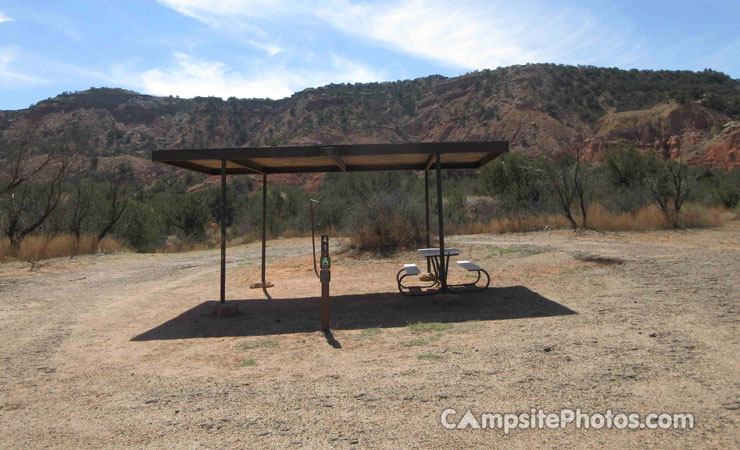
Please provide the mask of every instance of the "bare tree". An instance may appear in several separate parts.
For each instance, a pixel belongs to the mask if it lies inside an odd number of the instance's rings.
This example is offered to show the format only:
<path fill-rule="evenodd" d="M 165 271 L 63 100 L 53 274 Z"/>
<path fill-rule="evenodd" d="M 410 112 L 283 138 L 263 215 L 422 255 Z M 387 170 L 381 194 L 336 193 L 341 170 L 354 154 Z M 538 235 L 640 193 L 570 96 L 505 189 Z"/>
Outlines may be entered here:
<path fill-rule="evenodd" d="M 578 207 L 580 214 L 583 228 L 587 228 L 588 197 L 590 192 L 588 188 L 588 174 L 583 159 L 583 151 L 580 146 L 573 145 L 569 151 L 553 154 L 553 160 L 543 160 L 541 166 L 546 175 L 555 194 L 562 212 L 568 220 L 574 230 L 580 228 L 574 217 L 574 209 Z"/>
<path fill-rule="evenodd" d="M 80 239 L 85 222 L 89 219 L 93 211 L 93 201 L 94 191 L 90 183 L 86 181 L 78 179 L 74 186 L 73 196 L 70 200 L 69 229 L 75 237 L 75 245 L 79 248 Z"/>
<path fill-rule="evenodd" d="M 3 235 L 9 239 L 11 254 L 17 255 L 22 241 L 26 236 L 35 231 L 45 222 L 56 209 L 62 196 L 62 184 L 73 162 L 72 146 L 64 145 L 50 149 L 48 154 L 34 157 L 34 149 L 27 140 L 20 143 L 14 151 L 11 145 L 5 144 L 10 148 L 9 167 L 0 184 L 0 202 L 2 206 L 0 213 L 0 221 Z"/>
<path fill-rule="evenodd" d="M 680 228 L 680 218 L 681 208 L 693 190 L 695 178 L 691 176 L 689 169 L 680 158 L 676 161 L 669 159 L 662 160 L 654 156 L 649 159 L 648 169 L 645 173 L 645 182 L 652 197 L 663 213 L 671 226 L 675 229 Z"/>
<path fill-rule="evenodd" d="M 4 146 L 8 149 L 10 154 L 8 158 L 8 170 L 3 173 L 0 177 L 0 197 L 11 194 L 20 186 L 32 180 L 46 169 L 55 158 L 55 155 L 49 153 L 36 162 L 32 161 L 33 152 L 30 143 L 26 140 L 17 145 L 17 149 L 13 149 L 11 144 L 5 142 Z"/>
<path fill-rule="evenodd" d="M 123 187 L 125 183 L 132 174 L 132 170 L 130 166 L 120 164 L 109 179 L 108 185 L 104 195 L 104 201 L 101 219 L 99 222 L 100 227 L 97 236 L 97 241 L 98 245 L 103 239 L 113 228 L 123 215 L 127 207 L 128 203 L 124 195 L 124 191 Z"/>

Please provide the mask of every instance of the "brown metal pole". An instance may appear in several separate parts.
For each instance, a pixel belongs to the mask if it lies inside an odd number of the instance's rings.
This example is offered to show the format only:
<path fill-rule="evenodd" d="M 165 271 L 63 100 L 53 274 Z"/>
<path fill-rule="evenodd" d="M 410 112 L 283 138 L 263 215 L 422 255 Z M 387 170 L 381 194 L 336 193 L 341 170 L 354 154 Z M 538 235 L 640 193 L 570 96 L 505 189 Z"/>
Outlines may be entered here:
<path fill-rule="evenodd" d="M 265 172 L 263 175 L 263 192 L 262 225 L 262 253 L 261 280 L 263 289 L 267 288 L 266 287 L 266 265 L 265 267 L 266 259 L 266 217 L 267 195 L 267 176 Z"/>
<path fill-rule="evenodd" d="M 320 302 L 321 318 L 321 327 L 322 331 L 328 331 L 330 327 L 330 297 L 329 284 L 331 283 L 325 282 L 321 282 L 321 298 Z"/>
<path fill-rule="evenodd" d="M 444 244 L 444 234 L 443 211 L 442 185 L 441 172 L 441 156 L 438 152 L 436 155 L 436 175 L 438 210 L 439 232 L 440 260 L 439 269 L 442 286 L 442 293 L 447 293 L 447 267 L 445 263 Z"/>
<path fill-rule="evenodd" d="M 428 170 L 425 169 L 424 173 L 425 185 L 425 207 L 426 229 L 425 233 L 426 243 L 426 248 L 431 248 L 430 237 L 430 218 L 429 195 L 429 177 Z M 431 273 L 430 261 L 427 257 L 427 273 Z"/>
<path fill-rule="evenodd" d="M 320 274 L 321 288 L 320 313 L 321 313 L 321 327 L 322 331 L 327 332 L 330 327 L 330 292 L 329 285 L 331 277 L 330 274 L 329 243 L 329 239 L 328 235 L 322 235 L 321 240 L 321 270 Z"/>
<path fill-rule="evenodd" d="M 225 281 L 226 259 L 226 226 L 225 222 L 226 210 L 226 160 L 222 160 L 221 169 L 221 202 L 220 206 L 221 216 L 220 220 L 221 224 L 221 262 L 220 285 L 220 303 L 225 304 Z"/>

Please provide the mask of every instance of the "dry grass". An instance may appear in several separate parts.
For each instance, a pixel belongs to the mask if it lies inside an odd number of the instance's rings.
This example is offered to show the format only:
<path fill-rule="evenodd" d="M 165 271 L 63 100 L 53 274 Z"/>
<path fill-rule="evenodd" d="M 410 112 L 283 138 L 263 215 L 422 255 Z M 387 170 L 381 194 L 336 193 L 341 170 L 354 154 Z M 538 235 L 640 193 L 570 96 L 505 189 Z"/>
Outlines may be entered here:
<path fill-rule="evenodd" d="M 108 235 L 98 244 L 95 236 L 91 235 L 82 236 L 77 244 L 72 234 L 65 234 L 52 237 L 44 235 L 34 235 L 26 237 L 21 243 L 20 249 L 17 255 L 11 257 L 9 241 L 6 237 L 0 241 L 0 260 L 24 260 L 28 261 L 60 257 L 94 253 L 99 250 L 103 252 L 126 251 L 126 247 Z"/>
<path fill-rule="evenodd" d="M 476 234 L 497 233 L 526 232 L 557 228 L 567 228 L 570 224 L 564 216 L 557 214 L 535 214 L 531 215 L 522 215 L 515 217 L 506 217 L 498 218 L 486 223 L 481 222 L 453 225 L 448 228 L 450 234 Z"/>
<path fill-rule="evenodd" d="M 597 204 L 590 209 L 589 227 L 602 231 L 648 231 L 672 228 L 664 215 L 657 206 L 651 206 L 641 209 L 636 214 L 628 213 L 614 214 L 607 211 Z M 727 220 L 724 209 L 716 207 L 711 207 L 689 204 L 684 207 L 681 213 L 680 222 L 682 228 L 702 228 L 722 226 Z"/>
<path fill-rule="evenodd" d="M 657 206 L 650 206 L 643 208 L 635 213 L 610 213 L 597 203 L 589 207 L 588 218 L 588 228 L 603 231 L 651 231 L 672 228 L 664 215 Z M 523 232 L 571 227 L 568 221 L 562 214 L 539 214 L 537 215 L 521 215 L 517 217 L 495 219 L 487 223 L 473 223 L 449 226 L 449 232 L 455 234 L 473 234 L 496 233 Z M 718 227 L 723 225 L 730 219 L 726 209 L 718 207 L 707 207 L 695 204 L 688 204 L 682 209 L 680 222 L 682 228 L 699 228 Z M 580 224 L 580 216 L 576 219 Z"/>
<path fill-rule="evenodd" d="M 691 204 L 686 206 L 682 212 L 681 221 L 682 227 L 687 228 L 704 228 L 719 227 L 724 225 L 730 220 L 732 220 L 732 216 L 727 209 L 719 206 L 714 206 L 709 208 L 698 205 Z"/>
<path fill-rule="evenodd" d="M 106 237 L 97 246 L 93 235 L 82 236 L 78 245 L 71 234 L 50 237 L 42 235 L 28 236 L 21 244 L 19 255 L 10 257 L 8 238 L 0 240 L 0 261 L 15 260 L 34 260 L 94 253 L 99 250 L 105 252 L 129 250 L 112 237 Z M 402 217 L 394 216 L 388 222 L 367 224 L 349 237 L 351 247 L 361 250 L 389 248 L 415 247 L 422 240 L 422 230 L 408 223 Z M 598 204 L 593 204 L 589 210 L 588 227 L 600 231 L 648 231 L 669 229 L 670 225 L 660 210 L 655 205 L 644 208 L 635 213 L 610 213 Z M 447 234 L 477 234 L 523 232 L 562 228 L 569 228 L 569 221 L 560 214 L 524 215 L 516 217 L 495 219 L 486 223 L 480 222 L 447 226 Z M 733 213 L 719 207 L 707 207 L 695 204 L 687 204 L 682 211 L 680 223 L 683 228 L 704 228 L 721 226 L 733 218 Z M 204 242 L 194 242 L 172 237 L 158 253 L 177 253 L 217 248 L 220 242 L 219 230 L 210 230 Z M 249 234 L 229 239 L 227 246 L 236 246 L 260 240 L 261 236 Z M 299 237 L 310 236 L 310 232 L 287 230 L 281 237 Z M 317 231 L 317 236 L 322 234 L 337 235 L 336 229 Z M 269 239 L 278 238 L 270 234 Z"/>

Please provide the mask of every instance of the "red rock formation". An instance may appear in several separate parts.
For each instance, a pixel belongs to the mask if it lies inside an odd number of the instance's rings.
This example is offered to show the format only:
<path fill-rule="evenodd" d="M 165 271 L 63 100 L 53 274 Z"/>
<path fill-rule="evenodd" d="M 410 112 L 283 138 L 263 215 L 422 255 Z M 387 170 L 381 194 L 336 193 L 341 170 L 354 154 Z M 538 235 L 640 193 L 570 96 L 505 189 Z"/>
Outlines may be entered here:
<path fill-rule="evenodd" d="M 695 103 L 682 104 L 667 103 L 658 105 L 650 109 L 607 114 L 598 120 L 595 127 L 594 137 L 585 142 L 586 155 L 590 158 L 594 158 L 611 148 L 627 145 L 633 145 L 643 148 L 651 148 L 661 158 L 682 159 L 690 164 L 724 168 L 733 166 L 727 163 L 740 146 L 729 135 L 716 140 L 712 133 L 730 120 L 728 116 Z M 714 149 L 710 157 L 709 150 Z M 706 147 L 707 141 L 712 143 Z"/>
<path fill-rule="evenodd" d="M 740 125 L 736 122 L 729 122 L 724 128 L 721 134 L 709 144 L 706 147 L 705 159 L 714 167 L 723 167 L 729 169 L 740 168 Z"/>

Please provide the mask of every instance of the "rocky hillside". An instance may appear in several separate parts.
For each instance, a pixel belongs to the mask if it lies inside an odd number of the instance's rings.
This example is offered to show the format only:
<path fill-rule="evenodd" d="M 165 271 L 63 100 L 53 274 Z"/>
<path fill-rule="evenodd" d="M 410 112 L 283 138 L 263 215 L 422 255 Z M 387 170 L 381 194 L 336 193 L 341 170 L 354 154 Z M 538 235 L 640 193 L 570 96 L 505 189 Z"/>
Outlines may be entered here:
<path fill-rule="evenodd" d="M 509 140 L 514 151 L 547 155 L 567 146 L 582 146 L 593 159 L 612 147 L 629 144 L 653 150 L 668 158 L 681 156 L 692 164 L 729 169 L 740 166 L 740 82 L 718 72 L 645 71 L 539 64 L 480 71 L 453 78 L 434 76 L 407 81 L 331 86 L 308 89 L 281 100 L 199 98 L 187 99 L 142 95 L 128 90 L 104 88 L 63 94 L 19 111 L 0 111 L 0 139 L 6 144 L 29 138 L 36 142 L 51 144 L 73 140 L 82 153 L 96 160 L 99 168 L 124 160 L 131 162 L 137 172 L 153 174 L 151 165 L 146 162 L 152 149 L 203 147 L 459 140 Z"/>
<path fill-rule="evenodd" d="M 651 149 L 664 158 L 682 158 L 690 164 L 732 169 L 740 164 L 740 126 L 726 115 L 696 103 L 679 104 L 671 102 L 659 104 L 649 109 L 606 114 L 596 121 L 592 138 L 587 139 L 585 145 L 588 156 L 595 157 L 609 148 L 626 143 L 632 143 L 646 150 Z"/>

